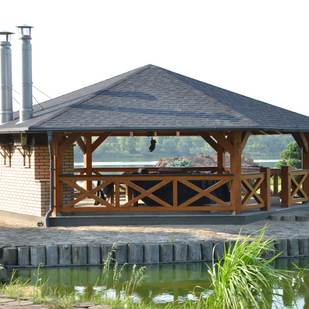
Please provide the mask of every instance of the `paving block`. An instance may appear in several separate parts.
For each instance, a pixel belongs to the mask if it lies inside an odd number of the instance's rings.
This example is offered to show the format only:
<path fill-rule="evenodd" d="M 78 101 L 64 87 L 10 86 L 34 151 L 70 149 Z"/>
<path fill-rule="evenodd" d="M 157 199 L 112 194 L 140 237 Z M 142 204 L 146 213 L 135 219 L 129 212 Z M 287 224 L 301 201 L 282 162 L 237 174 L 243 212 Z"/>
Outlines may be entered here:
<path fill-rule="evenodd" d="M 201 243 L 197 242 L 187 243 L 188 249 L 188 261 L 200 261 L 202 260 Z"/>
<path fill-rule="evenodd" d="M 159 258 L 160 262 L 166 263 L 167 262 L 172 262 L 173 260 L 173 244 L 171 243 L 163 243 L 159 244 Z"/>
<path fill-rule="evenodd" d="M 46 251 L 45 246 L 37 246 L 33 247 L 30 247 L 30 264 L 34 266 L 38 266 L 41 264 L 45 265 L 46 263 Z"/>
<path fill-rule="evenodd" d="M 88 264 L 93 265 L 101 264 L 101 249 L 100 245 L 88 245 L 87 252 L 87 256 Z"/>
<path fill-rule="evenodd" d="M 18 259 L 17 248 L 15 247 L 7 247 L 3 248 L 3 260 L 6 265 L 18 265 Z"/>
<path fill-rule="evenodd" d="M 58 246 L 56 245 L 50 245 L 46 246 L 46 265 L 48 265 L 53 266 L 58 265 L 59 256 L 58 251 Z"/>
<path fill-rule="evenodd" d="M 205 261 L 212 261 L 213 255 L 213 243 L 210 239 L 209 241 L 201 242 L 202 260 Z"/>
<path fill-rule="evenodd" d="M 21 266 L 28 266 L 30 263 L 30 251 L 29 247 L 19 247 L 17 248 L 18 260 L 18 265 Z"/>
<path fill-rule="evenodd" d="M 87 263 L 87 245 L 83 244 L 79 245 L 74 244 L 73 246 L 72 244 L 72 263 L 76 265 L 86 265 Z"/>
<path fill-rule="evenodd" d="M 173 248 L 174 261 L 180 262 L 183 261 L 187 261 L 188 259 L 188 248 L 187 243 L 174 243 Z"/>
<path fill-rule="evenodd" d="M 159 244 L 144 244 L 144 262 L 148 264 L 159 263 L 160 259 L 159 258 Z"/>
<path fill-rule="evenodd" d="M 136 264 L 140 264 L 144 262 L 144 246 L 143 244 L 135 243 L 130 243 L 132 244 L 128 244 L 128 262 L 131 263 Z"/>
<path fill-rule="evenodd" d="M 294 257 L 299 256 L 299 247 L 298 240 L 297 238 L 287 239 L 287 244 L 288 256 L 296 256 Z"/>
<path fill-rule="evenodd" d="M 66 245 L 60 245 L 58 246 L 59 258 L 59 264 L 62 265 L 67 265 L 72 264 L 72 245 L 68 244 L 64 244 Z"/>
<path fill-rule="evenodd" d="M 124 264 L 128 262 L 128 245 L 126 244 L 117 243 L 114 247 L 115 249 L 115 261 L 119 264 Z"/>

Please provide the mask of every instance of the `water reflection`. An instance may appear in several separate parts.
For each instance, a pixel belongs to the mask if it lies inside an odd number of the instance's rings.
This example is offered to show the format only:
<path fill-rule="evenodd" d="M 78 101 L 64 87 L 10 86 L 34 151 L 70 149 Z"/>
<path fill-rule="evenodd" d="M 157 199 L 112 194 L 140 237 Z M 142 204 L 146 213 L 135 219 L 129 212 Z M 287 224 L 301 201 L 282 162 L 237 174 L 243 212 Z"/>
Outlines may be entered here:
<path fill-rule="evenodd" d="M 158 304 L 167 303 L 176 300 L 180 301 L 194 300 L 198 298 L 205 290 L 210 288 L 210 277 L 206 263 L 191 263 L 189 264 L 178 264 L 148 265 L 146 271 L 146 277 L 142 285 L 137 288 L 133 296 L 133 301 L 138 302 L 142 301 L 147 302 L 153 301 Z M 77 301 L 80 301 L 86 293 L 97 295 L 105 299 L 126 299 L 126 293 L 123 288 L 123 284 L 129 281 L 131 277 L 132 266 L 125 266 L 117 283 L 113 279 L 113 273 L 111 269 L 108 273 L 104 272 L 103 267 L 97 266 L 90 267 L 80 267 L 46 268 L 41 269 L 41 278 L 48 278 L 48 285 L 53 286 L 57 285 L 62 286 L 65 291 L 69 293 L 73 292 Z M 290 284 L 293 288 L 293 293 L 299 308 L 309 309 L 309 273 L 305 274 L 300 280 L 296 280 L 296 273 L 292 276 Z M 297 258 L 295 259 L 278 259 L 272 264 L 276 269 L 280 269 L 293 271 L 296 270 L 293 264 L 304 269 L 309 263 L 308 258 Z M 277 289 L 283 296 L 276 299 L 269 299 L 270 304 L 284 308 L 292 308 L 293 300 L 285 293 L 287 292 Z M 35 269 L 21 269 L 15 274 L 25 280 L 30 280 L 32 284 L 36 283 L 37 278 Z M 206 297 L 205 293 L 202 297 Z"/>

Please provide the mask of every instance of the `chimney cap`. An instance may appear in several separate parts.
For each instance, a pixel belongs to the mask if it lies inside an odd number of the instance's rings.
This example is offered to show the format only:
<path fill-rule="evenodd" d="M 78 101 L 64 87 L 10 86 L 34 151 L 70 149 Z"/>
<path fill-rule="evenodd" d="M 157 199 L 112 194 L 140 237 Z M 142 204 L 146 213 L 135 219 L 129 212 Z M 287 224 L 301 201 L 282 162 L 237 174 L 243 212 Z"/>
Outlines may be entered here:
<path fill-rule="evenodd" d="M 8 42 L 10 41 L 10 38 L 11 34 L 15 34 L 12 32 L 8 31 L 4 29 L 0 31 L 0 35 L 4 35 L 5 37 L 5 41 Z"/>
<path fill-rule="evenodd" d="M 20 37 L 20 38 L 27 37 L 31 39 L 31 28 L 32 28 L 34 27 L 26 24 L 24 24 L 16 27 L 19 29 Z"/>
<path fill-rule="evenodd" d="M 15 26 L 18 28 L 32 28 L 34 27 L 26 24 L 24 24 L 20 26 Z"/>

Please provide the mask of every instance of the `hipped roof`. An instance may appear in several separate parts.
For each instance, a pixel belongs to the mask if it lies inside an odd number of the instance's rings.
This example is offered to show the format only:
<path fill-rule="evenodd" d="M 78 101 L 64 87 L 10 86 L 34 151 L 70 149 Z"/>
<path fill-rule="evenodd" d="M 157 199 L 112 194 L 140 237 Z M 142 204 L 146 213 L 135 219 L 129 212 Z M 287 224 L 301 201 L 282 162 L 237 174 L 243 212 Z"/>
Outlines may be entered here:
<path fill-rule="evenodd" d="M 56 98 L 42 103 L 43 111 L 39 106 L 35 105 L 32 119 L 19 123 L 18 113 L 14 113 L 15 119 L 0 126 L 0 133 L 29 131 L 34 132 L 56 131 L 67 132 L 81 131 L 104 132 L 173 131 L 211 131 L 248 130 L 252 131 L 309 132 L 309 117 L 293 112 L 202 82 L 153 65 L 147 65 L 142 67 Z"/>

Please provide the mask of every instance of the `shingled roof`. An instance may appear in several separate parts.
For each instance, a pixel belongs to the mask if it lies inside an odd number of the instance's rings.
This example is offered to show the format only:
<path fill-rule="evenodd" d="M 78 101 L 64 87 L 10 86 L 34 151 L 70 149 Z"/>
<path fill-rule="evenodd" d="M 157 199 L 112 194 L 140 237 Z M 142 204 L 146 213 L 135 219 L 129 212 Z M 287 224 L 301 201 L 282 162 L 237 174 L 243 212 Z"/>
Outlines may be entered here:
<path fill-rule="evenodd" d="M 38 105 L 34 106 L 34 118 L 19 124 L 18 113 L 14 113 L 14 120 L 0 126 L 0 133 L 24 131 L 41 132 L 50 130 L 55 131 L 90 131 L 94 132 L 111 131 L 123 132 L 132 131 L 179 131 L 252 130 L 290 132 L 300 131 L 309 132 L 309 117 L 286 110 L 242 95 L 196 80 L 153 65 L 148 65 L 59 97 L 41 104 L 43 111 Z"/>

